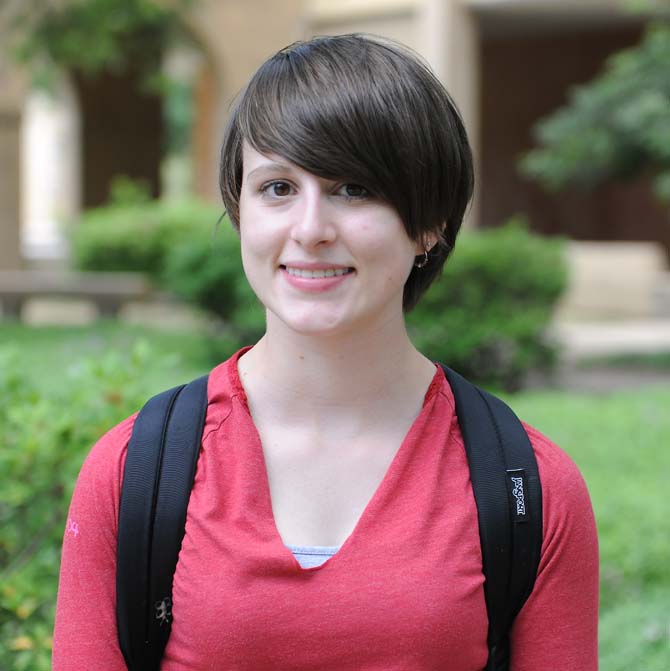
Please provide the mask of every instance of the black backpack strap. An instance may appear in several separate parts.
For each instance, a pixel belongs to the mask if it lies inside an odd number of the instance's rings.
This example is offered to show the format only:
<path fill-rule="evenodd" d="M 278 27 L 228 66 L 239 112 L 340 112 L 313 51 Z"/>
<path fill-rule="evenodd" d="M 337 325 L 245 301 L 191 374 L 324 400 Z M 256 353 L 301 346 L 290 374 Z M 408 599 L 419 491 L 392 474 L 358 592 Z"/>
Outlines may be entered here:
<path fill-rule="evenodd" d="M 117 547 L 116 591 L 117 595 L 117 622 L 119 643 L 129 671 L 157 671 L 170 634 L 172 618 L 172 583 L 185 528 L 186 512 L 195 474 L 207 406 L 207 375 L 190 383 L 164 392 L 150 399 L 137 416 L 127 451 L 120 502 Z"/>
<path fill-rule="evenodd" d="M 464 442 L 470 470 L 470 476 L 477 507 L 485 583 L 484 587 L 489 623 L 488 636 L 489 656 L 485 671 L 501 671 L 509 668 L 509 633 L 514 620 L 533 588 L 540 558 L 542 541 L 542 496 L 538 468 L 533 449 L 524 427 L 511 409 L 497 397 L 477 387 L 449 368 L 442 366 L 455 397 L 456 411 Z"/>

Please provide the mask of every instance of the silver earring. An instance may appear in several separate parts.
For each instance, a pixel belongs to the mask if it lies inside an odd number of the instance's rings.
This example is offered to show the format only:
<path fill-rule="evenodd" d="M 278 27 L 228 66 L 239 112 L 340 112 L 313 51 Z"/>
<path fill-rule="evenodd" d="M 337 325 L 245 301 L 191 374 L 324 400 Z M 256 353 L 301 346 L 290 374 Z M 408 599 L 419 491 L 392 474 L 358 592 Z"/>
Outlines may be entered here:
<path fill-rule="evenodd" d="M 415 261 L 414 265 L 415 267 L 420 269 L 426 266 L 428 262 L 428 249 L 424 250 L 424 257 L 419 261 Z"/>

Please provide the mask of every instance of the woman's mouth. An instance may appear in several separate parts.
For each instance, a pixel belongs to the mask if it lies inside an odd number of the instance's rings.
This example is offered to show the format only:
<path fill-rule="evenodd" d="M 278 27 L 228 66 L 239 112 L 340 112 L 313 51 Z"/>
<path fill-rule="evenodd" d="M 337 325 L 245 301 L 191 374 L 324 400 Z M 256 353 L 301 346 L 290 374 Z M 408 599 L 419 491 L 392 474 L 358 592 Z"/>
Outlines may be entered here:
<path fill-rule="evenodd" d="M 345 275 L 354 272 L 354 269 L 350 267 L 346 268 L 338 268 L 312 269 L 298 268 L 290 266 L 279 266 L 283 269 L 285 269 L 290 276 L 308 279 L 318 279 L 334 277 Z"/>
<path fill-rule="evenodd" d="M 307 292 L 312 294 L 317 293 L 329 292 L 348 280 L 355 272 L 354 267 L 326 267 L 312 268 L 298 267 L 290 265 L 280 265 L 280 272 L 290 286 L 295 290 L 302 292 Z"/>

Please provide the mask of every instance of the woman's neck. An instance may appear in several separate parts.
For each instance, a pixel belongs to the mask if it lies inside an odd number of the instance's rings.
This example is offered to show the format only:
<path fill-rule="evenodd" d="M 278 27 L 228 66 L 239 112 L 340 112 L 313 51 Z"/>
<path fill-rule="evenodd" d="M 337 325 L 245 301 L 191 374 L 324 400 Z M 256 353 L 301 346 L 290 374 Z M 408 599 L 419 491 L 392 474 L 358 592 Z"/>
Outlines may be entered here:
<path fill-rule="evenodd" d="M 284 327 L 270 323 L 266 334 L 257 345 L 239 360 L 240 375 L 252 405 L 262 403 L 276 417 L 290 421 L 306 416 L 323 425 L 347 417 L 353 420 L 359 415 L 363 418 L 376 408 L 391 411 L 421 399 L 435 372 L 434 365 L 413 347 L 401 319 L 399 324 L 388 324 L 380 328 L 329 337 L 298 334 Z"/>

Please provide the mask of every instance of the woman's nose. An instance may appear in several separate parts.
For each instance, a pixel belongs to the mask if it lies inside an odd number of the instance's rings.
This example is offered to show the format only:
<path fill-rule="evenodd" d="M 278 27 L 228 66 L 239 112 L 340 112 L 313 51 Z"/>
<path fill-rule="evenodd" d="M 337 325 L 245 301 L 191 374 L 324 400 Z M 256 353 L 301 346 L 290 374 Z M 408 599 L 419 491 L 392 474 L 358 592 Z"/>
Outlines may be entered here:
<path fill-rule="evenodd" d="M 322 193 L 320 189 L 304 190 L 294 212 L 294 218 L 291 234 L 291 238 L 306 248 L 332 242 L 336 236 L 336 229 L 332 209 L 329 205 L 327 195 Z"/>

